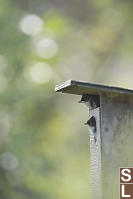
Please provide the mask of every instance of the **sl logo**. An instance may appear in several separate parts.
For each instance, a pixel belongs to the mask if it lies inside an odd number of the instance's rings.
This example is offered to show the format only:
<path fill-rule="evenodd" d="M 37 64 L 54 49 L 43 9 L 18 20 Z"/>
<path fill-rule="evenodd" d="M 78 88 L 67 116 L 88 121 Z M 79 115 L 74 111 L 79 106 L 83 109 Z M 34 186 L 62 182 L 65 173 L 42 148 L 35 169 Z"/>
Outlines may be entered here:
<path fill-rule="evenodd" d="M 120 199 L 125 199 L 130 198 L 128 199 L 133 199 L 133 168 L 120 168 Z"/>

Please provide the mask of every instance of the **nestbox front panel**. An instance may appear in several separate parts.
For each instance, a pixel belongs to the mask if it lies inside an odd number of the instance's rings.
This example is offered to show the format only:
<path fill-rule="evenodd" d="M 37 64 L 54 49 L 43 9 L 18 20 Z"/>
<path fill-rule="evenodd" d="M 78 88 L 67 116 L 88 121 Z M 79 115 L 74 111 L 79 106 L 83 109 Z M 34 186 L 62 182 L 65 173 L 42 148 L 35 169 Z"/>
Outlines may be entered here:
<path fill-rule="evenodd" d="M 89 129 L 90 139 L 90 144 L 91 162 L 91 167 L 92 189 L 92 197 L 96 199 L 102 199 L 102 192 L 101 187 L 102 189 L 101 182 L 102 184 L 101 173 L 101 138 L 100 123 L 101 125 L 100 116 L 100 108 L 97 108 L 90 111 L 90 118 L 93 117 L 96 119 L 96 130 L 97 131 L 93 132 L 90 130 Z"/>

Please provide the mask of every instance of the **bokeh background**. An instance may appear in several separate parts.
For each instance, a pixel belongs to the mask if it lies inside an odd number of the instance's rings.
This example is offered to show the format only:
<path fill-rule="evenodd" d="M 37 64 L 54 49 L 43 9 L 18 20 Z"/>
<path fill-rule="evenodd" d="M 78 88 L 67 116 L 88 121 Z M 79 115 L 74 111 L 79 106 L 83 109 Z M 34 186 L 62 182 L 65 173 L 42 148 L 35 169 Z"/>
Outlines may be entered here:
<path fill-rule="evenodd" d="M 103 0 L 20 0 L 1 0 L 0 3 L 0 199 L 72 199 L 91 198 L 91 189 L 90 184 L 91 180 L 90 173 L 89 137 L 87 128 L 83 124 L 88 118 L 88 113 L 82 106 L 78 104 L 79 96 L 67 95 L 54 92 L 54 85 L 66 80 L 72 79 L 118 86 L 129 88 L 133 88 L 133 27 L 133 2 L 128 0 L 125 1 Z"/>

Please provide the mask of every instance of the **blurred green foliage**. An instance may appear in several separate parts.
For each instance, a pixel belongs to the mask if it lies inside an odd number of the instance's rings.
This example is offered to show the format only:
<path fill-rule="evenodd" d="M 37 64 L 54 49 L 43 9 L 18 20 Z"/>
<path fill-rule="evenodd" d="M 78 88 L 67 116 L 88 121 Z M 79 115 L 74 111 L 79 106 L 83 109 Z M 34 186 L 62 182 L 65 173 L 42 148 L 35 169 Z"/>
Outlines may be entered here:
<path fill-rule="evenodd" d="M 132 34 L 133 30 L 132 25 L 132 13 L 133 3 L 130 1 L 118 1 L 108 0 L 80 1 L 74 0 L 70 1 L 50 0 L 43 1 L 27 0 L 22 1 L 8 0 L 6 1 L 2 0 L 0 6 L 0 128 L 0 199 L 26 199 L 30 198 L 45 199 L 91 198 L 90 175 L 90 163 L 88 142 L 89 138 L 87 130 L 82 124 L 88 117 L 88 113 L 74 102 L 79 100 L 73 96 L 62 95 L 54 93 L 54 85 L 67 79 L 73 79 L 96 82 L 127 87 L 132 87 L 133 83 L 132 76 L 132 55 L 133 49 Z"/>

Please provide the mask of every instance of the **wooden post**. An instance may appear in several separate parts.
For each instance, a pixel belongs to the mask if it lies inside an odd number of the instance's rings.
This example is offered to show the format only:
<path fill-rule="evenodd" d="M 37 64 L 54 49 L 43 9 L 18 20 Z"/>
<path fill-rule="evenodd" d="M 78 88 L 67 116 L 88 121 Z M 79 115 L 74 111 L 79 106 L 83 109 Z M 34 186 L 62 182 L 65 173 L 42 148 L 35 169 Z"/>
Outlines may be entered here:
<path fill-rule="evenodd" d="M 98 106 L 98 108 L 91 110 L 90 111 L 90 118 L 93 117 L 96 119 L 96 127 L 95 138 L 94 135 L 91 131 L 90 134 L 90 143 L 91 161 L 91 170 L 92 188 L 92 194 L 93 198 L 103 199 L 102 198 L 102 187 L 101 170 L 101 134 L 100 127 L 101 129 L 100 123 L 101 123 L 100 119 L 101 119 L 100 113 L 100 109 Z"/>
<path fill-rule="evenodd" d="M 112 87 L 106 86 L 70 80 L 59 85 L 55 87 L 56 92 L 60 92 L 79 95 L 87 94 L 100 96 L 100 107 L 90 110 L 90 117 L 94 116 L 96 120 L 96 139 L 94 138 L 94 134 L 90 132 L 90 142 L 91 162 L 92 184 L 92 199 L 119 199 L 119 167 L 133 167 L 133 90 L 125 89 L 116 87 Z"/>

